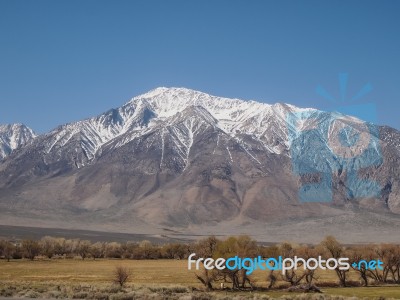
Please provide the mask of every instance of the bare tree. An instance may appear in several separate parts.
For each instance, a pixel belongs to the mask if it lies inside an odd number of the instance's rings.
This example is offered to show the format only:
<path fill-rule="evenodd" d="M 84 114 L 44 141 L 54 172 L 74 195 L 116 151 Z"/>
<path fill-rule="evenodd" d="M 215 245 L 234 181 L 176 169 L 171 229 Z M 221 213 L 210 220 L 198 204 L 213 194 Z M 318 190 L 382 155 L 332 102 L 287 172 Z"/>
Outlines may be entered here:
<path fill-rule="evenodd" d="M 40 254 L 41 248 L 38 242 L 33 240 L 26 240 L 22 241 L 22 250 L 24 254 L 25 257 L 31 260 L 34 260 L 35 257 Z"/>
<path fill-rule="evenodd" d="M 56 255 L 63 256 L 67 254 L 67 243 L 65 238 L 55 238 L 54 241 L 54 254 Z"/>
<path fill-rule="evenodd" d="M 296 270 L 293 268 L 289 270 L 285 270 L 281 276 L 282 280 L 283 280 L 287 282 L 292 286 L 297 286 L 303 279 L 306 275 L 306 272 L 301 272 L 300 270 Z M 289 243 L 284 243 L 280 245 L 280 253 L 283 259 L 289 258 L 293 259 L 296 253 L 296 249 Z"/>
<path fill-rule="evenodd" d="M 142 258 L 143 259 L 156 259 L 160 257 L 160 250 L 157 246 L 153 245 L 150 241 L 146 240 L 144 240 L 139 243 L 139 247 L 136 250 L 136 255 L 134 256 L 138 256 Z"/>
<path fill-rule="evenodd" d="M 218 241 L 215 246 L 214 252 L 212 256 L 216 258 L 221 257 L 227 259 L 227 258 L 237 256 L 241 258 L 251 257 L 255 257 L 258 251 L 257 243 L 248 236 L 241 236 L 237 237 L 230 237 L 223 241 Z M 218 275 L 216 280 L 222 280 L 225 282 L 231 283 L 233 289 L 239 289 L 246 288 L 246 284 L 248 284 L 250 288 L 254 288 L 252 282 L 250 278 L 246 273 L 246 269 L 237 269 L 231 270 L 226 268 L 222 270 L 218 270 Z M 251 265 L 246 264 L 247 268 Z"/>
<path fill-rule="evenodd" d="M 280 248 L 276 245 L 272 246 L 260 246 L 258 250 L 264 259 L 265 258 L 275 258 L 279 256 L 280 254 Z M 268 288 L 269 289 L 273 288 L 278 280 L 277 275 L 274 274 L 274 270 L 270 270 L 267 276 Z"/>
<path fill-rule="evenodd" d="M 273 272 L 275 271 L 271 270 L 268 275 L 267 278 L 268 283 L 269 281 L 268 288 L 268 289 L 272 289 L 275 285 L 277 281 L 277 278 Z"/>
<path fill-rule="evenodd" d="M 96 258 L 100 258 L 104 256 L 105 247 L 104 243 L 98 242 L 96 242 L 90 246 L 89 251 L 90 254 L 94 261 Z"/>
<path fill-rule="evenodd" d="M 11 242 L 7 241 L 0 241 L 0 256 L 4 256 L 5 260 L 6 258 L 8 262 L 9 262 L 13 255 L 15 248 L 15 247 Z"/>
<path fill-rule="evenodd" d="M 39 243 L 41 247 L 41 253 L 50 259 L 54 256 L 55 252 L 55 248 L 56 240 L 55 238 L 48 236 L 46 236 L 42 238 Z"/>
<path fill-rule="evenodd" d="M 382 269 L 376 268 L 367 270 L 367 276 L 373 279 L 374 281 L 382 283 L 388 283 L 392 282 L 396 283 L 400 283 L 400 247 L 396 245 L 388 244 L 381 244 L 379 245 L 375 245 L 372 247 L 373 251 L 373 256 L 369 257 L 369 260 L 378 258 L 383 264 Z"/>
<path fill-rule="evenodd" d="M 371 252 L 370 247 L 366 246 L 356 246 L 349 249 L 349 257 L 351 262 L 354 262 L 350 264 L 352 268 L 355 272 L 359 273 L 360 277 L 360 278 L 363 282 L 364 286 L 368 286 L 368 276 L 367 274 L 368 268 L 365 264 L 361 263 L 356 265 L 356 266 L 352 264 L 355 263 L 359 262 L 362 260 L 368 260 L 371 256 Z"/>
<path fill-rule="evenodd" d="M 177 243 L 168 243 L 170 244 L 165 244 L 161 249 L 161 253 L 164 258 L 173 259 L 183 259 L 187 253 L 187 245 L 185 245 Z"/>
<path fill-rule="evenodd" d="M 326 256 L 337 259 L 345 255 L 345 248 L 333 237 L 331 236 L 327 236 L 321 244 L 326 250 L 328 255 Z M 347 278 L 347 274 L 350 270 L 341 270 L 338 266 L 335 270 L 337 276 L 339 280 L 341 286 L 344 287 L 346 286 Z"/>
<path fill-rule="evenodd" d="M 306 261 L 310 259 L 310 258 L 314 258 L 317 257 L 322 250 L 311 246 L 305 245 L 303 245 L 296 249 L 296 255 L 306 260 Z M 307 269 L 305 270 L 304 271 L 304 278 L 307 285 L 310 289 L 313 285 L 313 282 L 316 278 L 315 269 Z"/>
<path fill-rule="evenodd" d="M 194 248 L 194 249 L 196 253 L 199 257 L 208 258 L 212 257 L 214 254 L 218 241 L 215 236 L 212 236 L 205 239 L 198 241 Z"/>
<path fill-rule="evenodd" d="M 114 276 L 113 280 L 115 283 L 120 285 L 120 287 L 123 287 L 129 278 L 130 274 L 130 271 L 126 268 L 122 266 L 117 266 L 114 271 Z"/>
<path fill-rule="evenodd" d="M 194 251 L 195 251 L 198 257 L 209 258 L 213 257 L 218 241 L 214 236 L 212 236 L 205 239 L 199 240 L 194 247 Z M 207 290 L 212 290 L 213 288 L 212 283 L 218 278 L 216 270 L 211 270 L 203 269 L 201 274 L 196 273 L 195 275 L 198 280 L 204 285 Z"/>
<path fill-rule="evenodd" d="M 110 258 L 121 258 L 122 256 L 122 247 L 120 243 L 114 242 L 109 242 L 111 243 L 106 243 L 104 250 L 105 254 L 104 253 L 105 257 Z"/>
<path fill-rule="evenodd" d="M 90 254 L 91 242 L 86 240 L 82 240 L 84 241 L 80 241 L 78 245 L 76 250 L 79 255 L 81 256 L 82 260 L 83 260 Z"/>
<path fill-rule="evenodd" d="M 214 270 L 208 270 L 204 268 L 201 274 L 196 273 L 195 275 L 198 280 L 203 284 L 208 291 L 212 290 L 213 288 L 212 283 L 216 280 L 218 276 L 216 271 Z"/>

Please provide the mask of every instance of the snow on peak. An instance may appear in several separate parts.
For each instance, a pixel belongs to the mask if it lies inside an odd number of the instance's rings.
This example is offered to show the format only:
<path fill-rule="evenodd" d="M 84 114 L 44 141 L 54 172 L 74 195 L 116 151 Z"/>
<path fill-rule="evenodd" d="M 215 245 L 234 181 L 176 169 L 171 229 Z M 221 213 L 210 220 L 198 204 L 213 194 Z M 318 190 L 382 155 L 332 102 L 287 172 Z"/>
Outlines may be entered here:
<path fill-rule="evenodd" d="M 36 134 L 28 127 L 23 124 L 19 123 L 11 124 L 0 125 L 0 160 L 1 160 L 8 156 L 14 150 L 25 145 L 35 138 Z"/>
<path fill-rule="evenodd" d="M 239 112 L 245 110 L 268 110 L 275 111 L 275 113 L 284 114 L 290 111 L 294 111 L 309 110 L 307 109 L 302 109 L 292 105 L 283 103 L 269 104 L 252 100 L 243 100 L 235 98 L 228 98 L 215 96 L 199 91 L 186 88 L 170 87 L 159 87 L 148 92 L 132 98 L 126 105 L 137 105 L 142 101 L 149 103 L 156 112 L 159 117 L 168 117 L 184 109 L 189 106 L 202 106 L 208 110 L 213 114 L 221 115 L 224 113 L 228 113 L 227 117 L 232 117 L 228 114 L 231 112 Z"/>
<path fill-rule="evenodd" d="M 135 106 L 145 101 L 158 118 L 164 120 L 173 116 L 190 106 L 200 106 L 206 109 L 214 118 L 218 120 L 221 129 L 229 133 L 233 133 L 238 132 L 243 133 L 260 135 L 264 130 L 260 127 L 264 125 L 265 120 L 272 118 L 279 119 L 278 125 L 275 121 L 276 126 L 285 126 L 287 112 L 299 111 L 303 110 L 292 105 L 279 103 L 273 105 L 256 101 L 235 99 L 214 96 L 198 91 L 192 89 L 171 87 L 171 88 L 161 87 L 133 98 L 127 105 L 130 106 Z"/>
<path fill-rule="evenodd" d="M 238 134 L 249 134 L 261 139 L 267 135 L 279 136 L 275 138 L 264 138 L 266 144 L 275 143 L 277 139 L 285 139 L 287 134 L 286 125 L 286 112 L 294 111 L 299 108 L 285 104 L 276 104 L 272 105 L 259 102 L 213 96 L 196 90 L 176 87 L 159 87 L 135 97 L 119 108 L 112 109 L 96 117 L 61 126 L 46 135 L 45 152 L 49 153 L 63 147 L 69 143 L 78 143 L 88 161 L 94 159 L 101 147 L 116 138 L 130 132 L 132 136 L 137 136 L 158 126 L 167 126 L 172 123 L 177 115 L 183 113 L 188 107 L 200 107 L 205 110 L 203 118 L 213 123 L 217 127 L 235 139 Z M 125 143 L 129 142 L 130 138 L 124 138 Z"/>

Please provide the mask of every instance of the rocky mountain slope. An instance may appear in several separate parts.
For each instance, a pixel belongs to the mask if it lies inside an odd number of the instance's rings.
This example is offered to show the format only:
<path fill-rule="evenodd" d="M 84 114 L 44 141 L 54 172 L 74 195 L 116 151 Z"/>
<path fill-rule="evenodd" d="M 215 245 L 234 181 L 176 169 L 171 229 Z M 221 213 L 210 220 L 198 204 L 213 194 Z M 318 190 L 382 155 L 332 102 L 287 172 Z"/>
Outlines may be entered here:
<path fill-rule="evenodd" d="M 8 125 L 0 125 L 0 161 L 6 157 L 11 154 L 11 152 L 20 147 L 24 146 L 35 138 L 35 133 L 31 129 L 26 126 L 22 124 L 10 124 Z"/>
<path fill-rule="evenodd" d="M 270 104 L 217 97 L 184 88 L 159 88 L 134 98 L 121 107 L 89 119 L 61 126 L 10 152 L 0 165 L 0 218 L 4 224 L 96 228 L 133 232 L 159 233 L 161 227 L 187 234 L 197 234 L 205 232 L 225 234 L 232 230 L 261 236 L 267 225 L 282 229 L 275 239 L 291 237 L 302 223 L 313 235 L 324 234 L 319 228 L 329 220 L 340 220 L 355 233 L 361 230 L 360 241 L 376 231 L 387 230 L 387 239 L 393 237 L 392 231 L 400 222 L 400 188 L 399 183 L 400 133 L 392 128 L 374 126 L 352 117 L 310 109 L 302 109 L 286 104 Z M 340 232 L 341 227 L 335 224 L 330 229 Z M 287 230 L 291 224 L 297 224 L 297 229 Z"/>

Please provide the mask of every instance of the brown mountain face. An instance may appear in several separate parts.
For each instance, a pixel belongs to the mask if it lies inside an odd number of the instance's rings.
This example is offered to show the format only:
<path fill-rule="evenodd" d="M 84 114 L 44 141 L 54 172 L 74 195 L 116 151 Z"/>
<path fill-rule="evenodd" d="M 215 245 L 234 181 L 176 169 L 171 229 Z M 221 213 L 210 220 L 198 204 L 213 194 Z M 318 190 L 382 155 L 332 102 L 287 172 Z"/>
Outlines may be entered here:
<path fill-rule="evenodd" d="M 306 110 L 283 104 L 269 105 L 256 102 L 220 98 L 189 90 L 160 88 L 135 98 L 120 108 L 112 110 L 98 117 L 62 126 L 45 135 L 38 136 L 30 143 L 13 151 L 0 165 L 0 219 L 2 224 L 76 228 L 166 234 L 164 229 L 173 230 L 182 235 L 232 234 L 247 233 L 261 240 L 284 240 L 314 241 L 327 234 L 346 234 L 345 240 L 360 242 L 376 238 L 376 233 L 380 232 L 379 240 L 398 240 L 397 229 L 400 224 L 400 188 L 399 183 L 400 145 L 400 132 L 388 127 L 377 127 L 377 132 L 370 132 L 370 147 L 363 152 L 357 148 L 352 148 L 361 158 L 341 160 L 332 155 L 329 140 L 323 129 L 331 114 L 312 110 Z M 331 175 L 332 201 L 303 202 L 299 192 L 305 184 L 320 181 L 327 174 Z M 318 123 L 312 136 L 305 138 L 300 135 L 290 142 L 294 130 L 286 118 L 288 114 L 311 112 Z M 363 129 L 353 118 L 342 116 L 339 121 L 361 134 Z M 354 170 L 358 177 L 372 183 L 355 183 L 348 179 Z M 373 183 L 380 188 L 379 193 L 369 195 L 359 190 L 373 190 Z M 366 166 L 361 164 L 366 161 L 371 163 Z"/>

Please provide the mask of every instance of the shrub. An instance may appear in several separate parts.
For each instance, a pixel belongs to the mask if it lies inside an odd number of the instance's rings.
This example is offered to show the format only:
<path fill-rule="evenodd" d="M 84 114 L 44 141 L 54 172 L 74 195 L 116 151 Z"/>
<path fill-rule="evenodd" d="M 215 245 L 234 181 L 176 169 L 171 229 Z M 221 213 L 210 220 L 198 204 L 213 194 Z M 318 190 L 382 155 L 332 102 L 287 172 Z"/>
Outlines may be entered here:
<path fill-rule="evenodd" d="M 86 299 L 88 297 L 88 293 L 84 292 L 76 292 L 78 293 L 74 293 L 72 297 L 72 299 Z"/>
<path fill-rule="evenodd" d="M 134 293 L 128 294 L 119 293 L 119 294 L 112 295 L 110 296 L 110 300 L 131 300 L 135 299 L 135 295 Z"/>
<path fill-rule="evenodd" d="M 14 293 L 12 289 L 8 288 L 4 288 L 0 290 L 0 296 L 3 297 L 12 297 Z"/>
<path fill-rule="evenodd" d="M 26 298 L 32 298 L 30 299 L 38 298 L 39 296 L 39 294 L 37 292 L 33 291 L 29 290 L 31 291 L 25 292 L 27 293 L 23 296 Z"/>
<path fill-rule="evenodd" d="M 113 282 L 120 285 L 122 288 L 129 278 L 130 274 L 129 270 L 126 268 L 121 266 L 117 266 L 114 271 L 114 275 Z"/>

